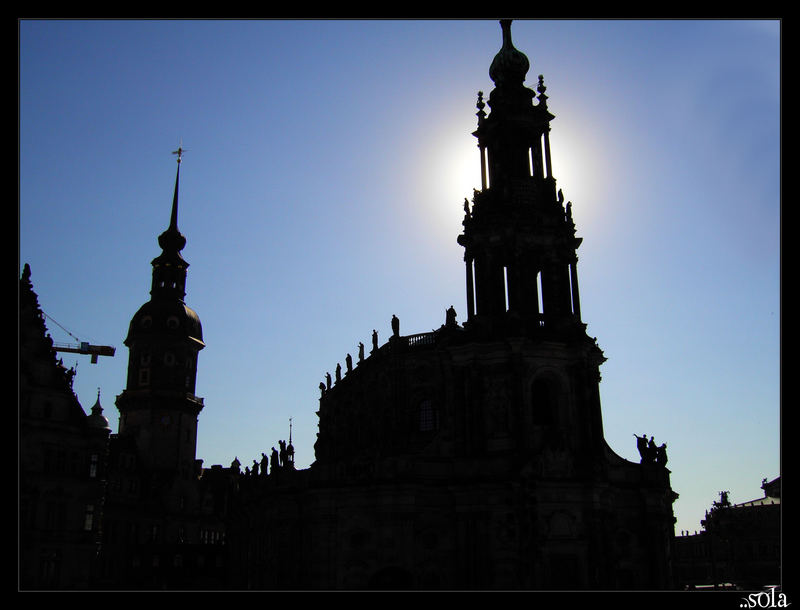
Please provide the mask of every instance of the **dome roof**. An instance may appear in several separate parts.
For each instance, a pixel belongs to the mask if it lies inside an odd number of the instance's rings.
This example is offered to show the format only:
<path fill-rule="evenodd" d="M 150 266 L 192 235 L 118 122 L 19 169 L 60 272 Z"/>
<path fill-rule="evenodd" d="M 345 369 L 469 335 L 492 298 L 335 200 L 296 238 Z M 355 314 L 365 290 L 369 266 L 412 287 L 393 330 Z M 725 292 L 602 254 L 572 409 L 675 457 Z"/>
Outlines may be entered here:
<path fill-rule="evenodd" d="M 108 420 L 102 413 L 103 410 L 100 404 L 100 392 L 98 388 L 98 393 L 96 402 L 92 408 L 91 413 L 86 419 L 91 427 L 110 430 L 110 425 Z"/>
<path fill-rule="evenodd" d="M 203 345 L 202 325 L 197 313 L 189 307 L 183 301 L 168 299 L 151 299 L 140 308 L 133 317 L 129 327 L 129 331 L 124 343 L 128 347 L 135 337 L 139 337 L 156 334 L 163 336 L 185 336 Z"/>
<path fill-rule="evenodd" d="M 498 87 L 507 86 L 518 86 L 522 84 L 530 67 L 529 61 L 526 55 L 514 47 L 511 37 L 510 19 L 502 19 L 501 23 L 503 38 L 502 47 L 493 60 L 490 66 L 489 73 L 490 77 Z"/>

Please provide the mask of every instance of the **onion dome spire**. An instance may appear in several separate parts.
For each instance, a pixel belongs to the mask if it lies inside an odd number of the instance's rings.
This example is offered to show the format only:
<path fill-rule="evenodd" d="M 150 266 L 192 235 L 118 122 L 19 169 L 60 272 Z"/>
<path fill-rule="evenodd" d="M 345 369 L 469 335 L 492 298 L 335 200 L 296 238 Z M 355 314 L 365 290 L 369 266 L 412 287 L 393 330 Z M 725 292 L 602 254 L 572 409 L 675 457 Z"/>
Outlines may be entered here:
<path fill-rule="evenodd" d="M 503 87 L 508 86 L 512 87 L 521 86 L 530 67 L 529 61 L 526 55 L 514 47 L 511 36 L 511 19 L 501 19 L 500 23 L 502 30 L 502 47 L 493 60 L 489 69 L 489 75 L 497 87 Z"/>
<path fill-rule="evenodd" d="M 520 112 L 527 112 L 535 95 L 533 91 L 524 85 L 525 77 L 530 67 L 530 63 L 526 55 L 514 47 L 511 36 L 511 19 L 502 19 L 500 23 L 502 30 L 502 47 L 493 60 L 489 69 L 489 75 L 495 83 L 495 87 L 490 94 L 488 102 L 493 111 L 508 115 Z"/>

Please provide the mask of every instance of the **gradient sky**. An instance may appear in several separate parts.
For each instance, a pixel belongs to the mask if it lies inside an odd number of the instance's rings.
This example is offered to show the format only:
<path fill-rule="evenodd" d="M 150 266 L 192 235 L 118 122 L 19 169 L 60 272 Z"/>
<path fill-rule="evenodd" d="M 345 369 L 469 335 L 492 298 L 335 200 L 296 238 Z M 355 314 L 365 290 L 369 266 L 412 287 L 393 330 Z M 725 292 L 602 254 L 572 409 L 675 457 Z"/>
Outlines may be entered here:
<path fill-rule="evenodd" d="M 117 431 L 116 397 L 124 388 L 128 353 L 123 342 L 131 317 L 149 297 L 151 260 L 160 253 L 156 238 L 168 225 L 176 164 L 172 152 L 182 143 L 179 227 L 187 239 L 187 302 L 201 317 L 207 347 L 199 355 L 197 394 L 206 400 L 199 422 L 198 455 L 206 466 L 240 460 L 244 466 L 288 437 L 290 417 L 298 467 L 312 464 L 320 381 L 377 329 L 381 345 L 390 336 L 390 317 L 397 314 L 403 335 L 439 328 L 450 305 L 466 318 L 463 252 L 457 242 L 465 199 L 480 182 L 475 130 L 477 91 L 491 92 L 488 68 L 502 41 L 497 20 L 33 21 L 19 22 L 19 270 L 27 261 L 53 340 L 74 343 L 74 338 L 117 347 L 116 356 L 91 365 L 88 356 L 63 354 L 65 366 L 79 365 L 74 388 L 87 413 L 99 395 L 106 415 Z M 645 433 L 667 443 L 678 531 L 695 529 L 721 490 L 737 503 L 762 496 L 761 479 L 780 475 L 780 21 L 704 21 L 530 20 L 512 24 L 513 43 L 531 60 L 528 87 L 543 73 L 549 99 L 554 174 L 572 208 L 582 245 L 578 252 L 583 318 L 607 357 L 600 384 L 605 438 L 619 456 L 639 462 L 633 435 Z"/>

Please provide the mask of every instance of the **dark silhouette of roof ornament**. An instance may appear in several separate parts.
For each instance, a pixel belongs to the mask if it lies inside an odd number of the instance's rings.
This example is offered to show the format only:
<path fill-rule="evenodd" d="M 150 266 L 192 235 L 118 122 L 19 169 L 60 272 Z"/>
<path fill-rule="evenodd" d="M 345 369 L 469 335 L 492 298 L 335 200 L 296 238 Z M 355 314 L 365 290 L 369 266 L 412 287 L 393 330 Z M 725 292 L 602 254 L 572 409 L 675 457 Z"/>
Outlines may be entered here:
<path fill-rule="evenodd" d="M 475 116 L 478 116 L 478 125 L 480 126 L 484 120 L 486 116 L 486 112 L 484 110 L 486 104 L 484 103 L 483 98 L 483 92 L 478 90 L 478 100 L 476 104 L 478 111 Z"/>
<path fill-rule="evenodd" d="M 488 103 L 493 111 L 509 117 L 522 113 L 526 113 L 535 95 L 534 91 L 524 85 L 526 75 L 530 67 L 530 63 L 526 55 L 514 47 L 511 36 L 511 19 L 501 19 L 500 23 L 502 30 L 502 46 L 490 65 L 489 75 L 496 85 L 489 95 Z M 479 111 L 479 130 L 484 122 Z M 479 105 L 483 99 L 479 98 Z"/>
<path fill-rule="evenodd" d="M 538 75 L 538 83 L 537 90 L 539 94 L 538 99 L 540 106 L 545 109 L 547 108 L 547 102 L 548 96 L 546 96 L 545 92 L 547 88 L 544 84 L 544 80 L 543 75 Z"/>
<path fill-rule="evenodd" d="M 641 464 L 656 464 L 665 467 L 667 462 L 666 443 L 662 443 L 660 446 L 656 446 L 652 435 L 648 442 L 646 433 L 640 437 L 634 433 L 637 440 L 637 448 L 641 457 Z"/>
<path fill-rule="evenodd" d="M 103 410 L 100 401 L 100 389 L 98 386 L 97 394 L 97 398 L 95 403 L 91 409 L 91 413 L 88 418 L 89 421 L 92 426 L 103 429 L 111 429 L 107 418 L 103 414 Z"/>
<path fill-rule="evenodd" d="M 511 34 L 511 19 L 501 19 L 500 23 L 502 30 L 502 47 L 493 60 L 489 69 L 489 75 L 497 87 L 514 86 L 521 86 L 530 67 L 529 61 L 526 55 L 513 46 Z"/>
<path fill-rule="evenodd" d="M 446 311 L 446 327 L 453 327 L 457 325 L 457 315 L 455 310 L 452 304 Z"/>
<path fill-rule="evenodd" d="M 182 300 L 185 295 L 185 288 L 186 272 L 189 264 L 180 253 L 186 244 L 186 239 L 180 232 L 178 228 L 178 201 L 180 169 L 184 149 L 180 147 L 171 154 L 177 155 L 177 168 L 169 227 L 158 237 L 158 244 L 162 249 L 162 253 L 152 261 L 153 269 L 153 280 L 151 295 L 158 298 L 175 299 Z"/>
<path fill-rule="evenodd" d="M 183 260 L 179 253 L 185 246 L 186 242 L 185 238 L 178 229 L 177 223 L 178 207 L 179 177 L 181 159 L 184 149 L 180 147 L 171 154 L 177 155 L 177 168 L 170 222 L 169 227 L 158 237 L 158 242 L 165 254 L 169 253 L 178 258 Z"/>

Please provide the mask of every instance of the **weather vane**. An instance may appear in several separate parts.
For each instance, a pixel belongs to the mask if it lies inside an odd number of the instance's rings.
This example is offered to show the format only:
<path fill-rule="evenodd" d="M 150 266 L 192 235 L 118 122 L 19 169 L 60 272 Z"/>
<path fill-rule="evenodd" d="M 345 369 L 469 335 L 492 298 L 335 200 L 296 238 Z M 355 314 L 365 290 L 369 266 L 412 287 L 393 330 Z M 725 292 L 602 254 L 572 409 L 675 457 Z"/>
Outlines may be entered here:
<path fill-rule="evenodd" d="M 182 140 L 177 150 L 173 151 L 172 150 L 172 154 L 177 155 L 177 163 L 180 164 L 181 162 L 181 157 L 183 153 L 186 149 L 185 150 L 182 146 Z"/>

